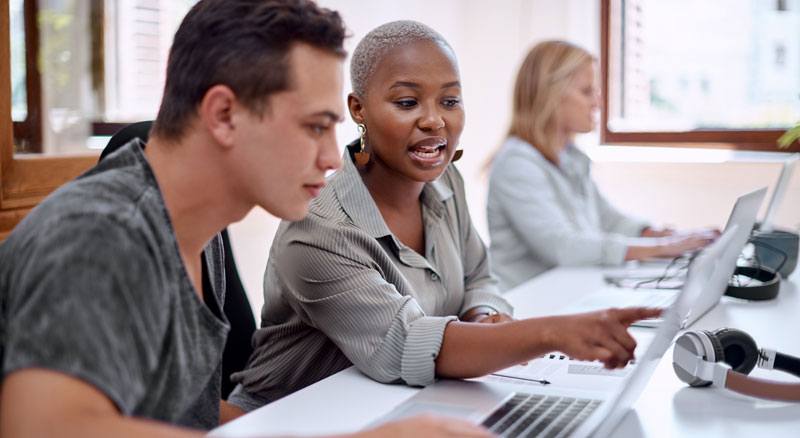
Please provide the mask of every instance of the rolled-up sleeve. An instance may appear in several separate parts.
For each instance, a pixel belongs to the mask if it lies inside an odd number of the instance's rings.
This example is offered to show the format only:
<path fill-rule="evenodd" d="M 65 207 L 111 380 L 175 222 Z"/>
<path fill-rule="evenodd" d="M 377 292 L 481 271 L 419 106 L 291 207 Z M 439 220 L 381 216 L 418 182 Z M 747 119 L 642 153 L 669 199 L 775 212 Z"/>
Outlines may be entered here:
<path fill-rule="evenodd" d="M 401 364 L 401 379 L 409 385 L 424 386 L 433 383 L 435 376 L 435 360 L 440 350 L 446 325 L 457 318 L 455 316 L 439 317 L 430 317 L 426 316 L 418 319 L 411 323 L 404 347 Z"/>

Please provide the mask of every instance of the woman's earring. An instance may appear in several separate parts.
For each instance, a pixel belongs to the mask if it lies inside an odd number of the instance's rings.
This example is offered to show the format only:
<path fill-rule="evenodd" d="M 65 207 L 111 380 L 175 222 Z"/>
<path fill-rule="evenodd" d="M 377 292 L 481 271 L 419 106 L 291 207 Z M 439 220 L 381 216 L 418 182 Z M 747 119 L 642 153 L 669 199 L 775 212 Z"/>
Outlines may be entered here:
<path fill-rule="evenodd" d="M 463 150 L 456 150 L 451 160 L 451 162 L 453 162 L 457 161 L 461 158 L 463 154 Z"/>
<path fill-rule="evenodd" d="M 360 152 L 354 154 L 354 158 L 358 164 L 364 166 L 369 162 L 370 158 L 370 153 L 365 153 L 365 142 L 366 128 L 364 124 L 358 124 L 357 127 L 360 134 Z"/>

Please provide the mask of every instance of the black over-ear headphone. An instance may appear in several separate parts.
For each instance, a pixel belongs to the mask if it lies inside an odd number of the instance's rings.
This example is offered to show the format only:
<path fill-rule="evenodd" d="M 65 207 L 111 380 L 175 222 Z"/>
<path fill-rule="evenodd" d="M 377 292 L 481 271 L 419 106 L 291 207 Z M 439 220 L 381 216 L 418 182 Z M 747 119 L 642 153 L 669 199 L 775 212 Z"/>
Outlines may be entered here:
<path fill-rule="evenodd" d="M 754 232 L 749 241 L 757 248 L 762 248 L 766 251 L 772 251 L 782 258 L 780 262 L 774 269 L 764 265 L 759 262 L 757 266 L 737 266 L 733 276 L 742 276 L 757 280 L 759 284 L 753 285 L 745 283 L 741 284 L 735 281 L 731 281 L 727 287 L 725 295 L 738 298 L 756 301 L 766 300 L 775 298 L 779 294 L 781 276 L 779 273 L 784 265 L 789 260 L 788 253 L 764 240 L 768 240 Z"/>
<path fill-rule="evenodd" d="M 780 275 L 774 270 L 765 266 L 756 267 L 744 266 L 737 266 L 733 275 L 741 275 L 759 281 L 761 284 L 753 285 L 729 283 L 725 292 L 726 296 L 756 301 L 772 299 L 777 296 L 780 289 Z"/>
<path fill-rule="evenodd" d="M 791 356 L 767 349 L 759 349 L 752 337 L 743 331 L 727 328 L 721 328 L 713 331 L 699 330 L 686 332 L 676 340 L 673 352 L 673 368 L 679 379 L 691 386 L 708 386 L 712 384 L 744 394 L 768 399 L 792 401 L 800 401 L 800 384 L 791 384 L 769 381 L 746 376 L 757 366 L 766 369 L 775 369 L 800 377 L 800 358 Z M 730 368 L 719 363 L 726 363 Z"/>

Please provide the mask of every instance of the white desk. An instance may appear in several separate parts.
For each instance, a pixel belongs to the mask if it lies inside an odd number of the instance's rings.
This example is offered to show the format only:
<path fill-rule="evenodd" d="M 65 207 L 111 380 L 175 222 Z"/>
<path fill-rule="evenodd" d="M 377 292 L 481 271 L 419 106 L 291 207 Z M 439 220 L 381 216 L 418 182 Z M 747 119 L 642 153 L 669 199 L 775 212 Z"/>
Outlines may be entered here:
<path fill-rule="evenodd" d="M 743 396 L 717 388 L 689 388 L 677 379 L 671 365 L 672 352 L 668 351 L 642 394 L 616 430 L 615 437 L 754 437 L 767 436 L 771 438 L 800 436 L 800 404 L 765 401 Z M 365 427 L 420 390 L 400 385 L 385 385 L 373 381 L 354 368 L 350 368 L 212 431 L 213 437 L 239 437 L 287 434 L 303 435 L 351 432 Z M 760 346 L 800 356 L 800 272 L 795 272 L 788 281 L 784 279 L 778 299 L 765 302 L 746 302 L 724 297 L 716 307 L 692 325 L 689 329 L 714 329 L 720 327 L 734 327 L 749 332 Z M 522 318 L 556 314 L 569 303 L 602 286 L 602 270 L 593 268 L 566 269 L 562 268 L 545 273 L 509 292 L 506 296 L 515 307 L 515 317 Z M 795 381 L 793 377 L 780 372 L 755 369 L 751 375 L 778 380 Z"/>

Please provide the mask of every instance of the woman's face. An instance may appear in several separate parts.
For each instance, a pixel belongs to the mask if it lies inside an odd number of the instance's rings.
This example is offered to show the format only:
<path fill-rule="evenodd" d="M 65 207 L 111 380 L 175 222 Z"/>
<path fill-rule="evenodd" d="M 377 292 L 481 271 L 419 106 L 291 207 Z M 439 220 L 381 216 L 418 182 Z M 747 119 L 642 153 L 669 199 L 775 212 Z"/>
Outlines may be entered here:
<path fill-rule="evenodd" d="M 361 105 L 351 103 L 351 111 L 356 121 L 362 120 L 366 127 L 369 150 L 376 166 L 418 182 L 429 182 L 438 178 L 451 160 L 463 129 L 465 115 L 462 102 L 461 88 L 455 60 L 450 51 L 433 42 L 425 41 L 405 45 L 392 50 L 379 65 L 367 84 L 366 99 Z"/>
<path fill-rule="evenodd" d="M 562 97 L 558 112 L 562 131 L 570 135 L 576 133 L 584 133 L 589 132 L 594 128 L 595 120 L 600 104 L 596 78 L 595 63 L 587 62 L 576 73 Z"/>

